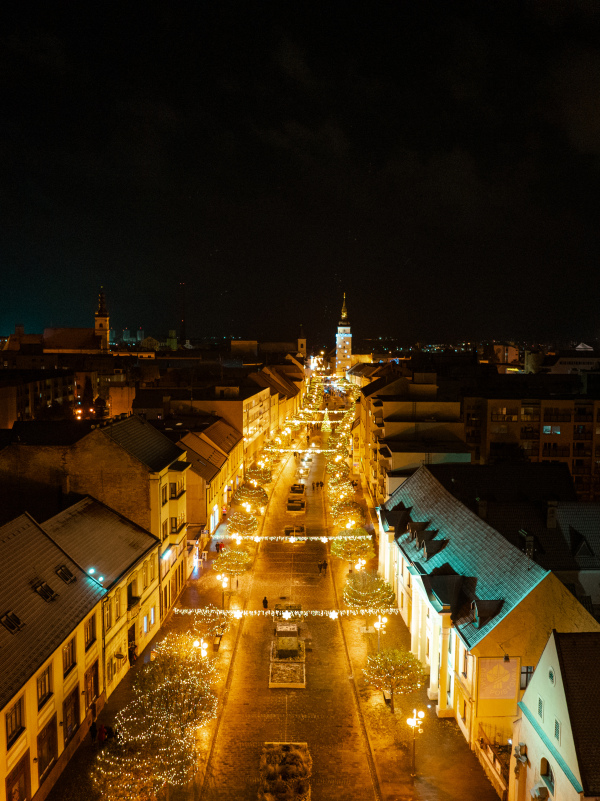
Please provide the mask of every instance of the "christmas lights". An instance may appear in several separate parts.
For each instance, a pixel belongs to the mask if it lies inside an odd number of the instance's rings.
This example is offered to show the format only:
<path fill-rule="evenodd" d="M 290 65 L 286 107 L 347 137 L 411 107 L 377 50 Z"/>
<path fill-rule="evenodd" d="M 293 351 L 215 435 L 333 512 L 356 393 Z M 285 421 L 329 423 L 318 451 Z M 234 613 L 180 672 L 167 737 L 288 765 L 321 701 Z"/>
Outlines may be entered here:
<path fill-rule="evenodd" d="M 230 536 L 242 535 L 249 536 L 255 533 L 258 528 L 258 520 L 252 515 L 240 511 L 236 511 L 229 516 L 227 523 L 227 531 Z"/>

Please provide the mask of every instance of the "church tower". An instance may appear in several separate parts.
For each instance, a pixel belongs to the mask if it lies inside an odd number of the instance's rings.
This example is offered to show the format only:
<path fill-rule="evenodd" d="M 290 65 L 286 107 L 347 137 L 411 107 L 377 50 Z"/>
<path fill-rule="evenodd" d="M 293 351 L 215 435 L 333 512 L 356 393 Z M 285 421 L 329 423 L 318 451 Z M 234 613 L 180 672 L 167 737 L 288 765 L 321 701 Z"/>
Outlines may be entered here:
<path fill-rule="evenodd" d="M 102 351 L 109 351 L 109 314 L 106 305 L 105 292 L 101 286 L 100 290 L 98 304 L 98 309 L 95 314 L 95 334 L 100 337 L 101 346 L 100 346 Z"/>
<path fill-rule="evenodd" d="M 346 296 L 344 292 L 343 303 L 340 320 L 338 326 L 336 338 L 336 375 L 344 377 L 351 366 L 352 338 L 346 305 Z"/>

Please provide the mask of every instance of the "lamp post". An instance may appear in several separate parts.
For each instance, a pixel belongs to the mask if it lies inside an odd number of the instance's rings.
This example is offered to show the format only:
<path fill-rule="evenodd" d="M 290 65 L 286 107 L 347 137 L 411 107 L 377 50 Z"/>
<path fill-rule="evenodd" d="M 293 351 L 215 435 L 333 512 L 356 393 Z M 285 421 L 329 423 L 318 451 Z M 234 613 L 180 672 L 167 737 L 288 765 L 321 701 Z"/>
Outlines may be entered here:
<path fill-rule="evenodd" d="M 378 614 L 378 620 L 374 624 L 374 626 L 377 630 L 377 652 L 380 653 L 380 638 L 381 634 L 385 633 L 385 626 L 387 622 L 387 617 Z"/>
<path fill-rule="evenodd" d="M 421 734 L 422 732 L 421 726 L 424 716 L 424 712 L 414 709 L 412 718 L 407 718 L 407 723 L 413 730 L 412 766 L 411 771 L 411 777 L 413 780 L 416 776 L 416 737 L 417 733 Z"/>
<path fill-rule="evenodd" d="M 219 574 L 218 576 L 217 574 L 217 579 L 221 582 L 222 588 L 222 608 L 224 611 L 224 597 L 225 589 L 227 588 L 229 580 L 227 576 L 223 574 L 223 575 Z"/>

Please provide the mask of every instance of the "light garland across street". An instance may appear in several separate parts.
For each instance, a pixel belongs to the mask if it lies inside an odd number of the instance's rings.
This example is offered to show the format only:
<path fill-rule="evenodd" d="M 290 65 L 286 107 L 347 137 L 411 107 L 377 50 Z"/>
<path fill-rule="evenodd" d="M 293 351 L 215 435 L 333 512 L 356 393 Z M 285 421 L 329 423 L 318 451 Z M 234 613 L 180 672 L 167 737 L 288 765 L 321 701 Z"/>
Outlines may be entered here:
<path fill-rule="evenodd" d="M 179 614 L 186 614 L 205 617 L 211 617 L 218 613 L 220 615 L 226 614 L 236 619 L 244 617 L 282 617 L 287 620 L 294 616 L 308 615 L 318 617 L 326 617 L 334 620 L 340 617 L 348 617 L 383 614 L 398 614 L 400 610 L 396 608 L 378 607 L 366 607 L 338 610 L 299 610 L 295 612 L 288 610 L 281 612 L 275 609 L 243 610 L 218 610 L 206 608 L 175 608 L 174 613 Z"/>

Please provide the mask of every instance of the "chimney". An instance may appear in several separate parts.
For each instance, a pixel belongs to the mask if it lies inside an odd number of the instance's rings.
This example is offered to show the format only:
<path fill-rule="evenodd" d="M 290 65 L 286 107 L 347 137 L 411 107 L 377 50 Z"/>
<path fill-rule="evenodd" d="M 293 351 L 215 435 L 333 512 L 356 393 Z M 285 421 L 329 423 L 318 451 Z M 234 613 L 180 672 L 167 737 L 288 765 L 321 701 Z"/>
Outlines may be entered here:
<path fill-rule="evenodd" d="M 62 477 L 61 489 L 63 496 L 70 494 L 70 477 L 68 473 L 65 473 Z"/>
<path fill-rule="evenodd" d="M 488 508 L 488 503 L 486 499 L 477 498 L 477 512 L 479 517 L 484 520 L 487 520 Z"/>
<path fill-rule="evenodd" d="M 554 500 L 552 501 L 548 501 L 547 506 L 547 518 L 546 525 L 547 529 L 556 529 L 557 525 L 557 512 L 558 502 Z"/>

